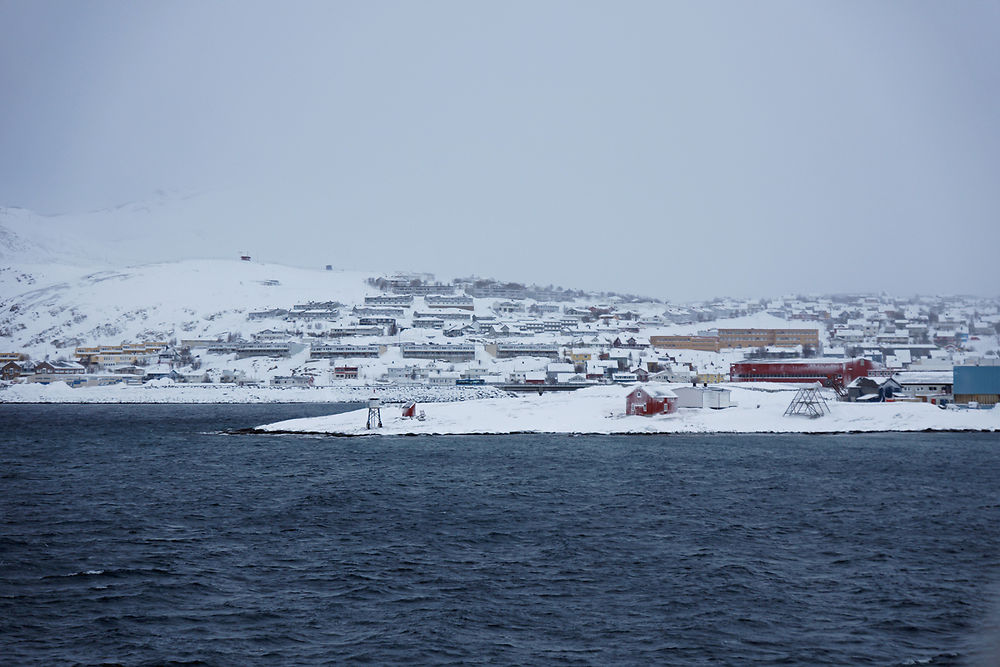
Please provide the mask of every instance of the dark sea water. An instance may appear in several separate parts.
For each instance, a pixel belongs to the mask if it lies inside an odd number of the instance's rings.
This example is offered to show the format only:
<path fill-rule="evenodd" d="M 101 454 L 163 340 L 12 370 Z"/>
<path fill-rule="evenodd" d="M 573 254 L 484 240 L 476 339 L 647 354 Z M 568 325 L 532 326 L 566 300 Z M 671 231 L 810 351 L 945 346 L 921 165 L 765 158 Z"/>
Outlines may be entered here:
<path fill-rule="evenodd" d="M 225 435 L 220 430 L 347 409 L 328 405 L 93 405 L 0 405 L 0 663 L 9 665 L 417 663 L 742 665 L 747 664 L 996 664 L 1000 591 L 1000 435 L 942 434 L 811 436 L 481 437 L 355 438 Z"/>

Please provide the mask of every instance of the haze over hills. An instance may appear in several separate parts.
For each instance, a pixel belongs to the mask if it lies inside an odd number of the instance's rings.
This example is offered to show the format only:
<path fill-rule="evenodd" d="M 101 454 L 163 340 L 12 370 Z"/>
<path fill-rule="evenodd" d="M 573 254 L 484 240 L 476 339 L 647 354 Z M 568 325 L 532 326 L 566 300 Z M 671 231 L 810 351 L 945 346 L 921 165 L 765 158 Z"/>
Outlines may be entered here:
<path fill-rule="evenodd" d="M 267 235 L 255 233 L 253 224 L 244 224 L 232 205 L 232 192 L 180 196 L 164 193 L 152 200 L 84 214 L 45 216 L 20 208 L 0 208 L 0 342 L 0 347 L 19 350 L 38 358 L 53 354 L 71 356 L 74 346 L 132 340 L 183 338 L 212 338 L 245 332 L 249 337 L 247 311 L 290 306 L 295 303 L 338 301 L 345 304 L 362 303 L 366 294 L 380 293 L 366 281 L 379 275 L 371 271 L 323 270 L 324 263 L 304 268 L 302 258 L 283 264 L 265 262 L 255 253 L 249 262 L 238 259 Z M 372 255 L 345 252 L 330 246 L 330 252 L 362 263 Z M 301 245 L 319 257 L 324 251 L 300 236 Z M 286 226 L 268 226 L 269 234 L 291 234 Z M 257 211 L 257 221 L 266 213 Z"/>
<path fill-rule="evenodd" d="M 42 215 L 22 208 L 0 208 L 0 340 L 8 340 L 2 345 L 38 356 L 90 342 L 173 337 L 214 337 L 246 329 L 246 311 L 288 306 L 294 303 L 336 300 L 348 304 L 362 302 L 365 295 L 379 292 L 365 281 L 398 269 L 427 269 L 423 266 L 381 266 L 378 252 L 363 252 L 347 241 L 327 245 L 271 210 L 255 209 L 233 189 L 183 194 L 162 192 L 149 200 L 81 214 Z M 238 260 L 246 252 L 252 257 L 251 263 Z M 332 264 L 335 271 L 322 270 Z"/>
<path fill-rule="evenodd" d="M 918 354 L 937 366 L 997 356 L 998 305 L 983 298 L 905 298 L 865 295 L 716 300 L 693 303 L 670 299 L 670 285 L 657 286 L 661 298 L 643 298 L 482 279 L 387 271 L 346 270 L 334 261 L 305 267 L 261 261 L 259 255 L 240 258 L 249 238 L 265 238 L 232 222 L 233 211 L 215 207 L 229 198 L 213 194 L 189 197 L 163 196 L 154 201 L 80 215 L 41 216 L 22 209 L 0 209 L 0 349 L 9 364 L 48 361 L 76 376 L 69 385 L 174 383 L 225 386 L 235 383 L 336 388 L 342 400 L 392 385 L 397 397 L 412 396 L 411 384 L 419 384 L 429 397 L 439 390 L 454 400 L 495 393 L 506 383 L 531 389 L 541 376 L 561 390 L 580 384 L 636 382 L 642 373 L 666 382 L 722 382 L 732 366 L 754 354 L 781 356 L 827 354 L 845 360 L 863 353 L 894 368 L 907 367 Z M 269 231 L 318 255 L 328 247 L 295 230 L 274 224 Z M 17 387 L 53 383 L 42 373 L 15 379 Z M 378 255 L 347 248 L 339 253 L 359 264 Z M 434 256 L 415 254 L 429 268 L 439 270 Z M 43 400 L 31 386 L 21 399 Z M 481 388 L 479 394 L 454 393 L 468 386 Z M 215 225 L 212 210 L 231 222 Z"/>
<path fill-rule="evenodd" d="M 352 306 L 364 303 L 364 297 L 381 293 L 368 280 L 391 272 L 324 270 L 322 264 L 306 268 L 261 261 L 255 254 L 250 262 L 239 260 L 241 236 L 230 234 L 234 226 L 213 224 L 213 216 L 229 198 L 218 194 L 179 197 L 166 194 L 153 201 L 79 215 L 44 216 L 22 209 L 0 208 L 0 348 L 24 352 L 35 358 L 50 356 L 72 357 L 74 347 L 146 340 L 213 339 L 235 335 L 247 338 L 263 327 L 288 325 L 281 322 L 248 322 L 249 311 L 289 307 L 297 303 L 337 301 L 347 317 Z M 430 332 L 404 331 L 403 340 L 426 340 Z M 478 314 L 490 314 L 495 299 L 483 299 L 477 307 Z M 649 313 L 662 311 L 662 304 L 650 304 Z M 363 262 L 371 255 L 359 254 L 353 261 Z"/>
<path fill-rule="evenodd" d="M 266 197 L 235 187 L 202 192 L 160 192 L 150 198 L 90 212 L 45 215 L 22 208 L 0 207 L 0 259 L 6 264 L 62 264 L 113 267 L 193 259 L 231 259 L 247 253 L 257 261 L 314 269 L 330 265 L 339 269 L 388 273 L 399 271 L 433 271 L 444 276 L 486 275 L 503 281 L 561 285 L 567 288 L 637 294 L 683 302 L 718 297 L 762 298 L 787 293 L 889 292 L 898 294 L 931 293 L 971 293 L 994 297 L 995 283 L 967 279 L 946 268 L 956 252 L 970 253 L 967 265 L 980 266 L 974 255 L 988 253 L 989 244 L 952 236 L 934 241 L 942 254 L 921 256 L 938 267 L 933 277 L 920 271 L 893 270 L 872 278 L 869 258 L 885 254 L 871 238 L 847 239 L 834 228 L 801 227 L 775 236 L 766 254 L 743 245 L 740 239 L 755 233 L 751 222 L 735 237 L 708 225 L 698 231 L 683 221 L 666 221 L 653 236 L 624 220 L 611 222 L 599 233 L 580 229 L 569 219 L 558 234 L 501 221 L 488 214 L 463 226 L 434 227 L 416 214 L 412 222 L 340 218 L 337 206 L 321 194 L 296 192 Z M 915 259 L 893 256 L 898 263 Z M 791 240 L 804 247 L 790 248 Z"/>
<path fill-rule="evenodd" d="M 415 253 L 410 266 L 385 266 L 388 260 L 378 252 L 379 234 L 374 234 L 368 242 L 325 244 L 322 232 L 308 233 L 269 210 L 253 208 L 233 190 L 197 194 L 160 193 L 155 199 L 82 214 L 42 215 L 20 208 L 0 208 L 0 347 L 36 356 L 71 355 L 73 347 L 127 341 L 236 336 L 247 338 L 266 326 L 284 326 L 280 319 L 270 323 L 248 323 L 248 312 L 311 302 L 340 302 L 345 324 L 358 322 L 350 308 L 381 292 L 369 280 L 402 269 L 441 270 L 434 255 Z M 657 292 L 643 305 L 629 304 L 643 317 L 669 325 L 669 318 L 663 318 L 665 301 L 675 301 L 673 283 L 634 286 L 637 293 Z M 476 299 L 476 315 L 492 316 L 499 299 Z M 428 340 L 432 333 L 411 328 L 403 333 L 403 340 Z M 777 319 L 767 322 L 732 324 L 727 326 L 785 326 Z M 501 279 L 528 283 L 531 276 L 501 275 Z M 584 308 L 606 298 L 595 292 Z M 242 253 L 250 253 L 252 261 L 239 261 Z M 441 280 L 456 276 L 442 271 Z M 331 237 L 339 235 L 339 228 L 328 232 Z"/>
<path fill-rule="evenodd" d="M 0 260 L 9 265 L 54 264 L 111 268 L 195 259 L 233 259 L 245 254 L 259 262 L 314 269 L 331 265 L 338 269 L 367 272 L 434 271 L 453 276 L 485 273 L 502 280 L 553 283 L 561 271 L 556 267 L 524 261 L 526 256 L 550 252 L 527 238 L 518 253 L 505 252 L 503 257 L 489 240 L 496 232 L 471 223 L 467 229 L 423 234 L 416 224 L 406 235 L 390 234 L 376 221 L 336 219 L 335 208 L 320 195 L 291 193 L 286 197 L 261 198 L 249 190 L 234 187 L 201 192 L 158 192 L 149 198 L 89 212 L 44 215 L 21 207 L 0 207 Z M 591 275 L 588 285 L 574 286 L 597 291 L 616 289 Z M 455 239 L 465 238 L 466 250 L 455 251 Z M 442 235 L 451 239 L 450 245 L 442 240 Z"/>
<path fill-rule="evenodd" d="M 19 208 L 0 208 L 0 255 L 21 262 L 47 262 L 54 261 L 82 264 L 120 266 L 187 259 L 216 258 L 232 258 L 257 246 L 261 249 L 281 246 L 274 238 L 291 232 L 287 219 L 259 209 L 255 210 L 233 191 L 221 190 L 207 193 L 177 193 L 159 192 L 152 198 L 91 212 L 45 215 Z"/>

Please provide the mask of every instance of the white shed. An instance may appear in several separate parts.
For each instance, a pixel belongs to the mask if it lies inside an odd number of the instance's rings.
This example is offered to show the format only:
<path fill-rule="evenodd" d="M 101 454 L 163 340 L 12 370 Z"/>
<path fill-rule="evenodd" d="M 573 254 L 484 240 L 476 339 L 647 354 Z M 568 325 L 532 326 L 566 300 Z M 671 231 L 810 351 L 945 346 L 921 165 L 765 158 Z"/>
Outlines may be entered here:
<path fill-rule="evenodd" d="M 688 386 L 676 388 L 672 391 L 678 396 L 678 407 L 701 408 L 709 408 L 718 409 L 731 407 L 730 390 L 719 387 Z"/>
<path fill-rule="evenodd" d="M 704 407 L 704 398 L 702 388 L 694 386 L 685 386 L 672 389 L 679 399 L 677 404 L 679 408 L 700 408 Z"/>
<path fill-rule="evenodd" d="M 731 408 L 731 390 L 719 387 L 707 387 L 704 393 L 704 407 L 715 409 Z"/>

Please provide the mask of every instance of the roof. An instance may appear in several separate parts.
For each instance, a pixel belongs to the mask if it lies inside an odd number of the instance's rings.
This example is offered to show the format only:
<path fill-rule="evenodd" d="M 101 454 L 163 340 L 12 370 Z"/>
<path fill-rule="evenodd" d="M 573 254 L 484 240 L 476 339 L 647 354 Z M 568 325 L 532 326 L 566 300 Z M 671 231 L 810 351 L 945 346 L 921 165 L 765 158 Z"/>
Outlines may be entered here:
<path fill-rule="evenodd" d="M 683 393 L 694 392 L 704 393 L 708 392 L 731 393 L 731 390 L 727 388 L 714 386 L 707 387 L 701 386 L 682 386 L 684 387 L 679 387 L 673 390 L 674 393 L 679 392 Z"/>
<path fill-rule="evenodd" d="M 71 361 L 47 361 L 46 363 L 50 364 L 54 369 L 69 370 L 78 370 L 82 371 L 85 370 L 85 366 L 77 362 Z"/>
<path fill-rule="evenodd" d="M 891 382 L 900 388 L 900 383 L 892 377 L 888 376 L 862 376 L 855 379 L 846 386 L 857 388 L 866 386 L 873 387 L 881 387 Z"/>
<path fill-rule="evenodd" d="M 759 364 L 763 365 L 776 364 L 842 364 L 861 361 L 861 359 L 855 358 L 850 359 L 846 358 L 839 358 L 817 357 L 818 358 L 798 359 L 778 359 L 746 360 L 735 363 L 746 364 Z"/>
<path fill-rule="evenodd" d="M 654 398 L 677 398 L 677 394 L 673 391 L 666 387 L 646 384 L 635 388 L 630 394 L 642 391 Z"/>
<path fill-rule="evenodd" d="M 897 373 L 892 377 L 902 385 L 945 384 L 952 384 L 953 380 L 953 370 L 927 370 L 925 371 L 906 371 Z"/>

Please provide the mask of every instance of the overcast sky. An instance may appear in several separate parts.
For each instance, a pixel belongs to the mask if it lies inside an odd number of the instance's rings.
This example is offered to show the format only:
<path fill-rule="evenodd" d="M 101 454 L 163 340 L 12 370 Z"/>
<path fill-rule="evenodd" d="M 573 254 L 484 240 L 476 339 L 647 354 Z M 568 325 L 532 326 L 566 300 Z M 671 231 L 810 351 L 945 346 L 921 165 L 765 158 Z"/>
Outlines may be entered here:
<path fill-rule="evenodd" d="M 219 230 L 242 230 L 239 246 L 208 249 L 226 257 L 247 246 L 275 261 L 369 269 L 407 269 L 643 293 L 672 298 L 780 294 L 792 291 L 1000 292 L 1000 2 L 800 2 L 289 2 L 0 0 L 0 204 L 56 213 L 88 211 L 146 198 L 161 190 L 233 192 L 232 214 L 212 218 Z"/>

